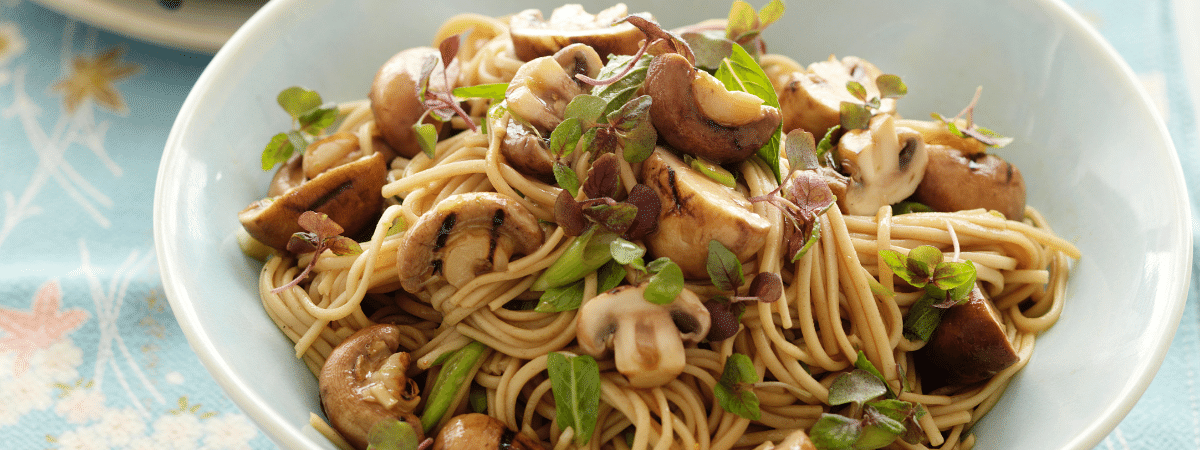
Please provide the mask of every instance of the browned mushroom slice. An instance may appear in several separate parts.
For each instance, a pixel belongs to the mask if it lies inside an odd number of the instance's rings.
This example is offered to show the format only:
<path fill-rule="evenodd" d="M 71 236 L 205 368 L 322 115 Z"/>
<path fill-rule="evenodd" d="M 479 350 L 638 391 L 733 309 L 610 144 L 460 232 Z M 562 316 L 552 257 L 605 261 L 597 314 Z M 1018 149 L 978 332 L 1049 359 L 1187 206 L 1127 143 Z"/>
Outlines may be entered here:
<path fill-rule="evenodd" d="M 458 289 L 478 275 L 489 272 L 504 270 L 511 256 L 532 253 L 542 244 L 544 234 L 535 216 L 519 203 L 503 194 L 491 192 L 475 192 L 453 195 L 443 200 L 426 212 L 411 226 L 398 250 L 397 260 L 400 282 L 405 290 L 415 293 L 430 283 L 445 282 Z"/>
<path fill-rule="evenodd" d="M 323 366 L 318 381 L 322 406 L 331 426 L 355 448 L 364 449 L 368 446 L 367 438 L 370 428 L 380 420 L 395 419 L 411 424 L 418 441 L 423 440 L 423 429 L 419 419 L 413 412 L 420 399 L 419 390 L 415 383 L 405 375 L 410 361 L 409 353 L 399 352 L 399 329 L 396 325 L 381 324 L 365 328 L 353 334 L 335 348 Z"/>
<path fill-rule="evenodd" d="M 999 212 L 1011 220 L 1023 220 L 1025 216 L 1025 184 L 1019 168 L 992 154 L 980 153 L 969 155 L 958 149 L 940 145 L 928 145 L 929 160 L 924 177 L 914 193 L 912 199 L 938 211 L 957 211 L 981 208 Z"/>
<path fill-rule="evenodd" d="M 676 53 L 655 56 L 649 66 L 643 91 L 652 98 L 650 113 L 652 122 L 661 139 L 679 151 L 701 157 L 722 164 L 745 160 L 770 140 L 781 122 L 779 110 L 763 103 L 761 99 L 746 92 L 726 90 L 723 84 L 707 72 L 697 69 L 683 56 Z"/>
<path fill-rule="evenodd" d="M 419 83 L 424 68 L 433 61 L 435 68 L 429 79 L 430 89 L 440 91 L 453 90 L 454 86 L 445 85 L 439 50 L 429 47 L 414 47 L 397 53 L 381 66 L 374 79 L 369 94 L 372 110 L 380 133 L 388 144 L 403 157 L 411 158 L 422 151 L 412 128 L 426 111 L 418 95 Z M 440 127 L 440 122 L 429 120 L 436 126 Z"/>
<path fill-rule="evenodd" d="M 637 286 L 624 285 L 599 295 L 585 303 L 579 312 L 580 319 L 577 324 L 577 338 L 581 351 L 598 358 L 603 357 L 612 351 L 617 370 L 628 378 L 630 385 L 640 388 L 660 386 L 676 378 L 685 368 L 684 346 L 699 342 L 707 333 L 712 321 L 708 311 L 694 293 L 685 289 L 668 305 L 658 305 L 644 299 L 645 284 Z"/>
<path fill-rule="evenodd" d="M 964 154 L 971 155 L 978 153 L 987 153 L 988 145 L 972 137 L 954 134 L 945 123 L 925 120 L 896 119 L 897 126 L 910 128 L 920 133 L 927 145 L 942 145 L 958 149 Z M 960 130 L 966 127 L 966 121 L 962 119 L 953 121 Z"/>
<path fill-rule="evenodd" d="M 1008 338 L 998 310 L 984 294 L 977 284 L 971 293 L 968 302 L 950 307 L 944 312 L 941 322 L 930 337 L 928 343 L 914 354 L 923 385 L 926 391 L 945 385 L 966 385 L 986 380 L 1017 362 L 1019 358 Z"/>
<path fill-rule="evenodd" d="M 379 214 L 383 201 L 381 190 L 386 181 L 387 161 L 382 153 L 373 154 L 328 170 L 281 195 L 254 202 L 238 214 L 239 221 L 250 235 L 261 242 L 276 249 L 285 250 L 292 233 L 304 231 L 297 222 L 300 214 L 310 210 L 323 213 L 346 230 L 345 235 L 351 236 L 356 234 Z"/>
<path fill-rule="evenodd" d="M 896 126 L 892 115 L 875 115 L 870 122 L 869 129 L 849 131 L 842 136 L 837 147 L 837 153 L 843 170 L 850 177 L 845 196 L 838 199 L 841 210 L 854 215 L 874 215 L 880 207 L 896 203 L 903 200 L 913 193 L 923 177 L 928 160 L 926 146 L 919 133 L 910 129 Z"/>
<path fill-rule="evenodd" d="M 513 16 L 510 21 L 510 33 L 516 58 L 526 61 L 543 56 L 548 56 L 573 43 L 582 43 L 594 48 L 600 56 L 606 59 L 610 54 L 629 55 L 636 53 L 644 36 L 640 30 L 628 23 L 613 24 L 628 15 L 628 8 L 621 2 L 594 15 L 586 12 L 579 4 L 568 4 L 557 8 L 552 12 L 549 20 L 545 20 L 540 10 L 528 9 Z M 642 17 L 653 19 L 648 13 L 640 13 Z"/>
<path fill-rule="evenodd" d="M 476 413 L 460 414 L 452 418 L 442 428 L 433 442 L 431 450 L 478 450 L 482 449 L 541 450 L 545 447 L 534 438 L 522 433 L 516 432 L 506 427 L 502 422 L 488 415 Z"/>
<path fill-rule="evenodd" d="M 677 263 L 688 279 L 708 279 L 706 264 L 709 242 L 715 239 L 734 252 L 740 260 L 744 261 L 755 255 L 764 244 L 770 224 L 766 219 L 753 212 L 751 203 L 739 192 L 723 185 L 691 168 L 671 152 L 661 147 L 656 149 L 643 164 L 642 181 L 658 195 L 661 205 L 656 231 L 644 238 L 648 249 L 655 255 L 668 257 Z"/>
<path fill-rule="evenodd" d="M 857 57 L 849 56 L 839 61 L 832 54 L 828 60 L 810 64 L 806 71 L 792 73 L 786 80 L 779 94 L 779 98 L 783 116 L 783 132 L 787 132 L 798 128 L 809 132 L 819 139 L 827 133 L 829 129 L 840 123 L 840 105 L 842 101 L 863 103 L 847 90 L 847 82 L 854 81 L 863 86 L 867 93 L 867 98 L 881 97 L 874 80 L 883 73 L 872 64 Z M 889 114 L 895 112 L 895 99 L 881 99 L 879 112 Z"/>

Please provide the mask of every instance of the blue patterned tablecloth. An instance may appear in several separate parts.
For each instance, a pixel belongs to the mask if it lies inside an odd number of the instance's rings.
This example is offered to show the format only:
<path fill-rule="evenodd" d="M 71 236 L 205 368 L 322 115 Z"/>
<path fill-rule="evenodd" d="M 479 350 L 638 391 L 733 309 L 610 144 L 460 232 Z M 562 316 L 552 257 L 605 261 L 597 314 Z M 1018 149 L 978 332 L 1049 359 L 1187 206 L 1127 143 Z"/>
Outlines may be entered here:
<path fill-rule="evenodd" d="M 164 297 L 154 254 L 151 217 L 154 183 L 162 147 L 183 99 L 212 56 L 164 48 L 111 34 L 21 0 L 0 0 L 0 268 L 0 406 L 0 448 L 35 449 L 218 449 L 275 448 L 269 439 L 232 403 L 203 368 L 181 332 Z M 1200 5 L 1194 0 L 1070 0 L 1128 61 L 1161 106 L 1181 157 L 1194 208 L 1200 196 L 1196 103 L 1200 90 Z M 1184 317 L 1160 372 L 1128 417 L 1099 445 L 1101 449 L 1200 449 L 1200 283 L 1194 281 Z"/>

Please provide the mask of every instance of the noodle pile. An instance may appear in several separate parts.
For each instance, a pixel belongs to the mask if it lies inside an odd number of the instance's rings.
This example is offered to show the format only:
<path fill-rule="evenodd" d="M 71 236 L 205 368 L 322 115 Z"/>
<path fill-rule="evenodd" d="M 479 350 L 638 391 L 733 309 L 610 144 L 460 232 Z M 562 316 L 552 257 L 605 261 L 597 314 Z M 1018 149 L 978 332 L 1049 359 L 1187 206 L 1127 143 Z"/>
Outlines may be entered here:
<path fill-rule="evenodd" d="M 781 301 L 749 305 L 735 338 L 686 349 L 687 366 L 680 378 L 650 390 L 631 388 L 609 359 L 601 359 L 601 403 L 597 428 L 587 448 L 723 449 L 752 448 L 766 441 L 778 442 L 795 429 L 808 429 L 829 407 L 826 403 L 833 378 L 851 369 L 860 350 L 886 378 L 901 400 L 923 404 L 929 413 L 921 419 L 929 448 L 971 448 L 975 439 L 966 431 L 997 402 L 1012 376 L 1028 362 L 1037 335 L 1054 324 L 1061 313 L 1070 259 L 1080 257 L 1076 248 L 1054 234 L 1034 208 L 1027 208 L 1025 221 L 1010 221 L 984 210 L 894 215 L 888 206 L 873 216 L 845 216 L 835 207 L 820 216 L 821 237 L 804 257 L 793 264 L 785 254 L 785 218 L 779 210 L 759 201 L 753 211 L 772 223 L 765 245 L 748 265 L 752 272 L 778 272 L 785 287 Z M 538 218 L 551 223 L 559 188 L 528 177 L 506 164 L 498 149 L 509 115 L 488 122 L 489 133 L 472 132 L 459 122 L 453 135 L 437 143 L 436 157 L 395 158 L 382 196 L 394 200 L 383 212 L 361 254 L 351 256 L 321 255 L 306 283 L 273 293 L 298 275 L 314 255 L 270 257 L 262 269 L 258 287 L 268 315 L 295 344 L 296 355 L 316 374 L 337 344 L 357 330 L 393 317 L 406 317 L 400 343 L 422 370 L 475 339 L 490 348 L 468 378 L 486 391 L 487 414 L 558 449 L 574 447 L 571 434 L 556 427 L 554 401 L 546 371 L 549 352 L 578 353 L 574 334 L 579 310 L 549 313 L 504 308 L 514 300 L 530 300 L 529 288 L 537 276 L 561 255 L 572 238 L 548 222 L 545 241 L 537 251 L 510 261 L 503 270 L 482 275 L 460 289 L 447 288 L 411 295 L 401 290 L 396 266 L 397 250 L 406 234 L 387 234 L 396 220 L 411 224 L 441 200 L 458 193 L 496 191 L 517 200 Z M 980 283 L 1001 312 L 1008 339 L 1016 349 L 1020 361 L 982 384 L 955 391 L 924 392 L 910 352 L 921 346 L 902 335 L 903 316 L 922 293 L 899 287 L 878 255 L 885 248 L 902 252 L 926 244 L 974 263 Z M 507 82 L 523 62 L 515 58 L 504 21 L 466 14 L 446 23 L 435 40 L 473 29 L 459 51 L 459 86 Z M 763 416 L 756 422 L 719 408 L 712 394 L 727 359 L 734 352 L 749 355 L 763 383 L 756 389 Z M 354 133 L 368 151 L 378 133 L 368 100 L 340 105 L 343 118 L 336 130 Z M 736 166 L 752 197 L 769 194 L 778 186 L 768 166 L 756 157 Z M 780 76 L 802 67 L 784 56 L 765 55 L 762 63 L 769 76 Z M 633 187 L 638 168 L 621 160 L 625 189 Z M 597 295 L 597 274 L 585 277 L 584 302 Z M 475 117 L 484 116 L 487 102 L 474 99 L 467 110 Z M 893 297 L 875 295 L 870 284 L 875 280 L 897 294 Z M 687 285 L 702 298 L 717 291 L 708 284 Z M 464 387 L 450 411 L 466 411 Z M 896 440 L 899 448 L 926 448 Z"/>

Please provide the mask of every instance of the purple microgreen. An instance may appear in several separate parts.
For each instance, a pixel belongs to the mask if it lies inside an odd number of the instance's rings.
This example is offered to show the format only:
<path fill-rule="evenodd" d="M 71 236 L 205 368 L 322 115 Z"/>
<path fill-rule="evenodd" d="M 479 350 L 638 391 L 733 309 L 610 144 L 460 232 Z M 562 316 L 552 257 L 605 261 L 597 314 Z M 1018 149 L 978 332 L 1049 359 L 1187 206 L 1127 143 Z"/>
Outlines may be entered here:
<path fill-rule="evenodd" d="M 866 105 L 847 101 L 840 102 L 840 125 L 842 129 L 849 130 L 864 130 L 869 128 L 869 124 L 872 114 Z"/>
<path fill-rule="evenodd" d="M 582 186 L 584 194 L 589 198 L 616 197 L 621 187 L 619 157 L 611 153 L 606 153 L 599 156 L 592 164 L 587 173 L 587 177 Z"/>
<path fill-rule="evenodd" d="M 569 191 L 562 189 L 556 199 L 554 213 L 555 220 L 559 226 L 563 228 L 564 232 L 567 236 L 577 236 L 582 235 L 589 223 L 583 213 L 582 207 L 574 198 Z"/>
<path fill-rule="evenodd" d="M 907 94 L 907 86 L 898 75 L 891 74 L 882 74 L 876 78 L 875 84 L 880 92 L 882 98 L 901 98 Z"/>
<path fill-rule="evenodd" d="M 615 109 L 629 100 L 640 88 L 645 80 L 649 65 L 653 57 L 646 55 L 637 58 L 627 55 L 614 55 L 600 71 L 598 75 L 602 80 L 611 80 L 605 84 L 593 86 L 592 93 L 608 104 L 613 104 L 609 109 Z M 624 98 L 617 100 L 619 96 Z"/>
<path fill-rule="evenodd" d="M 713 239 L 708 242 L 708 254 L 706 262 L 706 269 L 714 286 L 723 291 L 735 291 L 745 282 L 741 264 L 735 254 L 717 240 Z"/>
<path fill-rule="evenodd" d="M 585 446 L 589 441 L 597 425 L 600 401 L 601 381 L 599 366 L 593 357 L 586 355 L 570 356 L 557 352 L 553 352 L 548 355 L 547 370 L 555 403 L 555 417 L 558 427 L 564 430 L 570 428 L 574 430 L 574 445 Z"/>
<path fill-rule="evenodd" d="M 817 154 L 818 160 L 832 162 L 834 159 L 831 153 L 836 147 L 834 141 L 838 132 L 842 130 L 841 124 L 833 126 L 827 131 L 821 140 L 817 143 Z M 829 167 L 835 167 L 837 166 L 831 165 Z"/>
<path fill-rule="evenodd" d="M 859 420 L 854 419 L 840 415 L 828 413 L 823 413 L 809 430 L 810 437 L 817 449 L 826 450 L 854 449 L 854 445 L 861 433 L 861 424 Z"/>
<path fill-rule="evenodd" d="M 777 301 L 782 297 L 783 289 L 783 283 L 781 278 L 777 273 L 771 272 L 760 272 L 754 278 L 749 288 L 750 295 L 756 297 L 760 302 L 771 303 Z"/>
<path fill-rule="evenodd" d="M 458 78 L 454 68 L 459 67 L 451 64 L 456 57 L 458 48 L 464 34 L 455 35 L 445 38 L 439 45 L 439 55 L 429 55 L 424 61 L 418 80 L 416 96 L 426 110 L 418 122 L 423 122 L 426 115 L 432 115 L 442 122 L 448 122 L 456 115 L 462 118 L 473 132 L 480 130 L 467 112 L 463 110 L 453 92 L 454 80 Z M 430 79 L 435 70 L 440 67 L 443 79 L 441 85 L 442 89 L 433 89 Z"/>
<path fill-rule="evenodd" d="M 861 101 L 866 102 L 867 100 L 867 93 L 865 87 L 860 83 L 856 81 L 847 81 L 846 86 L 847 91 L 853 96 Z"/>
<path fill-rule="evenodd" d="M 887 394 L 892 398 L 896 397 L 897 395 L 886 382 L 884 375 L 882 374 L 866 356 L 864 352 L 860 350 L 857 354 L 856 359 L 854 364 L 857 369 L 865 371 L 873 376 L 883 383 L 887 390 Z"/>
<path fill-rule="evenodd" d="M 567 118 L 558 124 L 550 134 L 549 152 L 559 158 L 564 158 L 574 151 L 583 133 L 579 118 Z"/>
<path fill-rule="evenodd" d="M 619 131 L 628 132 L 638 128 L 650 121 L 650 107 L 653 99 L 648 95 L 642 95 L 628 101 L 619 109 L 608 114 L 606 118 L 609 124 Z"/>
<path fill-rule="evenodd" d="M 625 201 L 637 207 L 637 215 L 624 236 L 627 240 L 639 240 L 652 232 L 656 229 L 661 206 L 661 201 L 653 189 L 643 184 L 637 184 L 631 189 Z"/>
<path fill-rule="evenodd" d="M 859 436 L 854 445 L 855 449 L 874 449 L 881 448 L 890 444 L 906 430 L 904 424 L 881 413 L 872 406 L 865 406 L 862 421 L 861 419 L 862 429 Z"/>
<path fill-rule="evenodd" d="M 727 359 L 721 376 L 718 382 L 714 387 L 714 394 L 718 403 L 724 410 L 744 418 L 752 420 L 758 420 L 762 417 L 758 398 L 753 389 L 753 384 L 759 381 L 759 376 L 750 357 L 741 353 L 733 353 Z"/>
<path fill-rule="evenodd" d="M 452 92 L 455 97 L 461 99 L 469 99 L 478 98 L 499 101 L 504 99 L 508 87 L 508 83 L 491 83 L 472 86 L 455 87 Z"/>
<path fill-rule="evenodd" d="M 278 293 L 297 285 L 309 275 L 323 251 L 329 249 L 338 255 L 344 255 L 357 254 L 363 252 L 356 241 L 352 244 L 344 241 L 350 240 L 339 235 L 345 230 L 325 214 L 313 211 L 306 211 L 299 216 L 297 223 L 306 231 L 293 233 L 287 245 L 287 251 L 294 253 L 304 253 L 313 252 L 314 254 L 309 263 L 301 273 L 288 283 L 272 289 L 272 293 Z"/>
<path fill-rule="evenodd" d="M 623 149 L 623 156 L 626 161 L 632 163 L 639 163 L 645 161 L 652 153 L 658 137 L 657 132 L 651 123 L 647 120 L 637 127 L 627 132 L 617 132 Z"/>
<path fill-rule="evenodd" d="M 577 310 L 582 304 L 584 292 L 584 280 L 580 280 L 561 286 L 553 287 L 546 289 L 539 298 L 538 303 L 534 308 L 534 312 L 549 313 Z"/>
<path fill-rule="evenodd" d="M 938 264 L 931 275 L 930 280 L 930 284 L 943 291 L 952 292 L 951 296 L 954 297 L 953 291 L 965 288 L 969 290 L 974 284 L 976 274 L 976 270 L 972 262 L 968 261 L 955 261 Z"/>
<path fill-rule="evenodd" d="M 451 61 L 456 58 L 462 39 L 470 31 L 459 34 L 450 36 L 442 40 L 439 44 L 440 59 L 443 61 L 445 66 L 449 66 L 450 62 Z M 451 83 L 447 83 L 448 87 Z"/>
<path fill-rule="evenodd" d="M 625 233 L 632 224 L 637 214 L 637 207 L 623 202 L 617 202 L 608 197 L 599 199 L 590 199 L 581 203 L 585 205 L 583 209 L 584 215 L 597 224 L 618 235 Z"/>
<path fill-rule="evenodd" d="M 709 342 L 718 342 L 734 336 L 740 328 L 740 319 L 745 310 L 745 302 L 733 302 L 722 296 L 717 296 L 703 302 L 710 315 L 711 325 L 706 338 Z"/>
<path fill-rule="evenodd" d="M 702 158 L 694 157 L 684 153 L 684 162 L 693 169 L 722 185 L 732 188 L 736 187 L 736 179 L 733 174 L 720 165 Z"/>
<path fill-rule="evenodd" d="M 784 147 L 786 158 L 788 159 L 791 170 L 814 170 L 820 167 L 819 161 L 817 155 L 816 141 L 810 132 L 800 129 L 796 129 L 789 132 L 784 140 Z"/>
<path fill-rule="evenodd" d="M 573 196 L 577 195 L 580 185 L 578 176 L 562 159 L 556 159 L 553 165 L 553 175 L 558 185 L 569 192 Z"/>
<path fill-rule="evenodd" d="M 416 432 L 411 424 L 389 417 L 376 422 L 370 427 L 367 437 L 368 447 L 373 450 L 418 450 L 420 444 Z"/>
<path fill-rule="evenodd" d="M 644 299 L 653 303 L 662 305 L 669 304 L 682 292 L 684 285 L 684 280 L 682 272 L 679 266 L 668 258 L 662 256 L 646 265 L 646 269 L 652 274 L 647 282 L 646 288 L 643 294 Z"/>
<path fill-rule="evenodd" d="M 992 130 L 976 125 L 973 119 L 974 110 L 981 95 L 982 86 L 978 86 L 972 99 L 968 105 L 957 115 L 953 118 L 947 119 L 936 113 L 931 114 L 935 119 L 945 124 L 950 131 L 955 135 L 959 137 L 971 137 L 990 147 L 1004 147 L 1014 140 L 1010 137 L 1006 137 L 999 134 Z M 960 128 L 956 123 L 957 120 L 965 117 L 965 128 Z"/>
<path fill-rule="evenodd" d="M 752 202 L 765 202 L 779 209 L 787 221 L 792 224 L 795 231 L 788 239 L 789 250 L 793 262 L 799 260 L 816 243 L 820 236 L 820 230 L 818 217 L 826 211 L 834 204 L 835 198 L 824 178 L 815 171 L 809 170 L 796 170 L 791 173 L 783 185 L 767 194 L 750 198 Z"/>
<path fill-rule="evenodd" d="M 672 52 L 680 54 L 686 58 L 689 63 L 694 63 L 695 57 L 687 43 L 677 35 L 663 28 L 655 22 L 644 17 L 635 15 L 631 15 L 622 20 L 631 24 L 643 32 L 647 39 L 643 49 L 658 44 L 662 44 Z"/>
<path fill-rule="evenodd" d="M 426 156 L 432 159 L 435 157 L 438 131 L 434 125 L 429 123 L 415 123 L 412 127 L 420 147 Z"/>
<path fill-rule="evenodd" d="M 769 78 L 755 59 L 740 46 L 734 46 L 731 55 L 723 61 L 714 76 L 721 81 L 727 90 L 743 91 L 754 95 L 761 99 L 765 105 L 780 109 L 778 97 Z M 782 126 L 778 126 L 770 139 L 762 148 L 758 149 L 756 153 L 771 169 L 777 182 L 782 183 L 782 176 L 779 165 L 779 156 L 782 133 Z"/>
<path fill-rule="evenodd" d="M 911 444 L 916 444 L 922 442 L 925 436 L 919 421 L 927 412 L 921 404 L 892 399 L 886 399 L 868 403 L 868 407 L 885 416 L 899 423 L 901 429 L 895 430 L 901 439 Z"/>

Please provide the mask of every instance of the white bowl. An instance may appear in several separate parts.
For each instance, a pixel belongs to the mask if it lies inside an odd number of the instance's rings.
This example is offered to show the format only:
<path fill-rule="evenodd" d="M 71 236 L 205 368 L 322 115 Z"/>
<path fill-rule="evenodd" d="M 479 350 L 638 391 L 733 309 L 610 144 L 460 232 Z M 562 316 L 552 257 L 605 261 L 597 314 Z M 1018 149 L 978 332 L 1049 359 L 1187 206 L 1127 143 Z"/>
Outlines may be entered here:
<path fill-rule="evenodd" d="M 981 84 L 984 89 L 977 120 L 1017 139 L 999 152 L 1022 169 L 1029 188 L 1029 201 L 1046 215 L 1058 233 L 1079 246 L 1084 256 L 1075 266 L 1062 320 L 1039 339 L 1034 355 L 993 411 L 975 429 L 980 449 L 1033 448 L 1088 449 L 1102 440 L 1131 408 L 1156 373 L 1183 312 L 1191 263 L 1191 242 L 1186 193 L 1179 163 L 1166 129 L 1125 63 L 1075 12 L 1056 0 L 858 1 L 790 2 L 783 20 L 768 29 L 769 49 L 807 63 L 832 55 L 859 55 L 904 78 L 910 89 L 900 111 L 910 117 L 927 117 L 928 112 L 957 113 Z M 261 308 L 255 287 L 259 264 L 241 254 L 235 241 L 236 212 L 262 195 L 270 175 L 260 170 L 259 153 L 272 134 L 289 126 L 274 97 L 284 87 L 299 84 L 319 91 L 328 101 L 364 98 L 377 67 L 398 49 L 428 44 L 437 25 L 456 12 L 471 11 L 498 16 L 532 6 L 549 12 L 556 4 L 544 1 L 480 2 L 448 0 L 420 4 L 379 0 L 275 0 L 263 8 L 217 54 L 187 98 L 167 142 L 158 179 L 154 210 L 156 244 L 166 293 L 181 326 L 203 363 L 236 403 L 278 443 L 288 449 L 333 447 L 307 425 L 309 411 L 320 411 L 314 379 Z M 634 11 L 649 10 L 668 28 L 727 14 L 728 1 L 681 6 L 676 2 L 627 0 Z"/>

